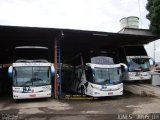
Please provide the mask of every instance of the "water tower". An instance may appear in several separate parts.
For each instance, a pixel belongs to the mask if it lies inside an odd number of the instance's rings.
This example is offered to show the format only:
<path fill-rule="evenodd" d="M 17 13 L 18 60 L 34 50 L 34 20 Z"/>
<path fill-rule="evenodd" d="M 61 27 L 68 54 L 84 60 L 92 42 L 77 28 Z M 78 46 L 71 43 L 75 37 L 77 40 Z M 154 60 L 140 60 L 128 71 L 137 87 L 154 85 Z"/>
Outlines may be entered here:
<path fill-rule="evenodd" d="M 125 28 L 139 28 L 139 18 L 135 16 L 128 16 L 130 17 L 125 17 L 120 20 L 121 27 L 122 29 Z"/>

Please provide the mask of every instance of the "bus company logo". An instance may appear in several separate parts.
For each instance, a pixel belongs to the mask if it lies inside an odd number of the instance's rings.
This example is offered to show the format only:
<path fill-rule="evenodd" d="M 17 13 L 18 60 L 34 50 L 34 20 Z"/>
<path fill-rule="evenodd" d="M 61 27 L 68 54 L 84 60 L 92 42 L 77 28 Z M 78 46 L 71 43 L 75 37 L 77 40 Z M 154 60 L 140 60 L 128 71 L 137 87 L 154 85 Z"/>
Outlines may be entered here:
<path fill-rule="evenodd" d="M 107 86 L 106 85 L 102 85 L 102 89 L 107 89 Z"/>
<path fill-rule="evenodd" d="M 13 89 L 20 90 L 20 88 L 18 87 L 16 87 Z"/>
<path fill-rule="evenodd" d="M 23 87 L 23 91 L 24 93 L 28 92 L 32 92 L 31 88 L 29 87 Z"/>

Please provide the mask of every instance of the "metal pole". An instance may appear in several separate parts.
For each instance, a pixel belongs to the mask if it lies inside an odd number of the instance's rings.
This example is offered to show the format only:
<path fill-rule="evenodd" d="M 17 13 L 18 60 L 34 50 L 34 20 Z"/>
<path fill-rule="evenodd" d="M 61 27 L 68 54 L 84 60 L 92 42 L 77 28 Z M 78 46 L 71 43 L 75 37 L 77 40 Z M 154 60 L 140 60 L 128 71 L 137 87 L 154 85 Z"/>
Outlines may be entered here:
<path fill-rule="evenodd" d="M 155 40 L 154 43 L 154 60 L 156 60 L 156 54 L 155 56 L 156 47 Z"/>
<path fill-rule="evenodd" d="M 54 65 L 55 69 L 54 82 L 54 96 L 56 99 L 57 95 L 57 40 L 55 38 L 54 45 Z"/>
<path fill-rule="evenodd" d="M 139 0 L 138 1 L 139 9 L 139 13 L 140 17 L 139 18 L 140 24 L 140 28 L 142 28 L 142 24 L 141 15 L 140 2 Z"/>

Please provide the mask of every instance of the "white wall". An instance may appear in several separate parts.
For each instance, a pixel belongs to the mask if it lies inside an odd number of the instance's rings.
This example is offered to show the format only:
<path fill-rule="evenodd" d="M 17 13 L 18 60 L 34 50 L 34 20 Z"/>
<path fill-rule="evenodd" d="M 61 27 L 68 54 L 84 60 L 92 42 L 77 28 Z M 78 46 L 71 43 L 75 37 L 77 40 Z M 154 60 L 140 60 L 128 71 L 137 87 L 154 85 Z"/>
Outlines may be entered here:
<path fill-rule="evenodd" d="M 156 62 L 160 62 L 160 39 L 158 40 L 156 40 L 155 43 L 155 60 Z M 145 45 L 145 48 L 147 52 L 150 57 L 154 58 L 154 42 L 152 42 L 147 45 Z"/>

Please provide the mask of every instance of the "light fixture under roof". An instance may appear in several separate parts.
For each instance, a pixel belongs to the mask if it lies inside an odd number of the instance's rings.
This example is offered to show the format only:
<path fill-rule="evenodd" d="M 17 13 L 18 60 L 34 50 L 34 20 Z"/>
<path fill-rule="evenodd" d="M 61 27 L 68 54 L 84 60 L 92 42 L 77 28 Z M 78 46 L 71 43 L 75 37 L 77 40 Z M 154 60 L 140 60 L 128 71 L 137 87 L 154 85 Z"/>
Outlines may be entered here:
<path fill-rule="evenodd" d="M 92 34 L 95 36 L 108 36 L 108 34 L 95 33 Z"/>

